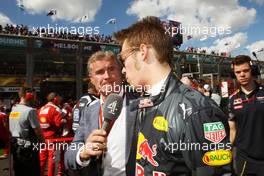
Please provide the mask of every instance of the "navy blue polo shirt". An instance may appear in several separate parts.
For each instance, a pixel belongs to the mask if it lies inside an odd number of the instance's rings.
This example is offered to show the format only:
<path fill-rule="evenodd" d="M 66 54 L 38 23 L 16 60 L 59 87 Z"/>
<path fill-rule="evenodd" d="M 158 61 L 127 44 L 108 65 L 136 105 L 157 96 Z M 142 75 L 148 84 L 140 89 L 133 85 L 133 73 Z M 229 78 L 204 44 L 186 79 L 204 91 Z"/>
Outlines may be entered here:
<path fill-rule="evenodd" d="M 240 89 L 236 90 L 234 94 L 229 97 L 228 109 L 229 113 L 229 121 L 236 121 L 236 136 L 234 145 L 237 147 L 237 154 L 249 160 L 254 161 L 259 161 L 264 162 L 264 87 L 256 83 L 256 88 L 250 94 L 246 94 Z"/>

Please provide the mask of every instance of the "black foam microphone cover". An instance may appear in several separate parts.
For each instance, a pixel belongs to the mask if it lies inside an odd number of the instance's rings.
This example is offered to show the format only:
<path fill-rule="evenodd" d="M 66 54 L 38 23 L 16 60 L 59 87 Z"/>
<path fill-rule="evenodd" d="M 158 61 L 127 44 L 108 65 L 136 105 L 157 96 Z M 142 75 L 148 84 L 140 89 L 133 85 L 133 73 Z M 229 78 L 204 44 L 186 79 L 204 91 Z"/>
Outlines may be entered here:
<path fill-rule="evenodd" d="M 117 94 L 113 93 L 109 95 L 108 96 L 103 106 L 103 115 L 104 119 L 102 127 L 102 129 L 104 129 L 108 134 L 111 129 L 113 123 L 119 116 L 121 112 L 123 105 L 123 98 Z"/>

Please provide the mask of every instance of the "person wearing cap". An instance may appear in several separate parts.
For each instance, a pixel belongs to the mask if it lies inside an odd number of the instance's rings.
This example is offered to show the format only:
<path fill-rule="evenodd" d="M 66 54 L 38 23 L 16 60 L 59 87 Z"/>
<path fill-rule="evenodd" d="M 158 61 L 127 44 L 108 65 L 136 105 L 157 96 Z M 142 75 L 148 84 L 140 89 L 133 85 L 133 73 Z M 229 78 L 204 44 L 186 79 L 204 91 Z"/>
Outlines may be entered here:
<path fill-rule="evenodd" d="M 228 108 L 229 117 L 230 133 L 230 139 L 233 145 L 236 149 L 234 160 L 235 171 L 239 175 L 247 175 L 262 176 L 264 172 L 264 154 L 263 150 L 264 146 L 264 115 L 264 87 L 260 84 L 255 81 L 253 76 L 256 76 L 252 68 L 253 67 L 252 62 L 250 57 L 245 55 L 239 55 L 234 58 L 232 62 L 232 68 L 236 78 L 237 83 L 239 84 L 239 88 L 229 97 Z"/>

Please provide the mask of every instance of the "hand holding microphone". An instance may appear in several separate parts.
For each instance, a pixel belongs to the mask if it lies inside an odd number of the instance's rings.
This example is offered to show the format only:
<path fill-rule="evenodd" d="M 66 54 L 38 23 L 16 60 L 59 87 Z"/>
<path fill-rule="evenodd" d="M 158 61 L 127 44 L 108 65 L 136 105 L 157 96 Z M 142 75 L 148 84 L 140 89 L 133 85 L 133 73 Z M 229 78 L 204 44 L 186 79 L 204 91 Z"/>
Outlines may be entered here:
<path fill-rule="evenodd" d="M 107 150 L 106 149 L 107 138 L 106 137 L 106 133 L 104 130 L 100 129 L 95 129 L 97 130 L 93 130 L 92 132 L 86 140 L 85 143 L 83 150 L 80 153 L 80 159 L 81 161 L 85 161 L 90 159 L 90 157 L 94 156 L 98 156 L 102 155 L 103 151 Z"/>
<path fill-rule="evenodd" d="M 107 136 L 109 133 L 114 122 L 119 116 L 121 112 L 123 103 L 123 98 L 120 96 L 116 94 L 112 93 L 107 97 L 105 102 L 103 106 L 103 114 L 104 120 L 101 129 L 97 129 L 93 131 L 92 132 L 89 136 L 85 142 L 85 145 L 83 149 L 80 153 L 80 159 L 83 161 L 90 159 L 91 156 L 99 156 L 103 154 L 103 151 L 105 151 L 107 146 L 106 147 L 107 141 Z"/>

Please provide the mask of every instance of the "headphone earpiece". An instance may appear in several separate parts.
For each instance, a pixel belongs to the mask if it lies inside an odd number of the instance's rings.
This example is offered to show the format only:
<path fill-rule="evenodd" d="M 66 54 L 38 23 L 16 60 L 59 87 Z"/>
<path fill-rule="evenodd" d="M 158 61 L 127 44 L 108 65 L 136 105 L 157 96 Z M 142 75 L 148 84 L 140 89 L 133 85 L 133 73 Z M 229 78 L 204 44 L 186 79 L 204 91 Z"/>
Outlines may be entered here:
<path fill-rule="evenodd" d="M 29 101 L 33 100 L 34 96 L 33 92 L 26 92 L 25 96 L 25 100 L 28 101 Z"/>
<path fill-rule="evenodd" d="M 252 61 L 250 61 L 249 64 L 251 68 L 251 72 L 252 76 L 259 76 L 260 74 L 260 70 L 258 66 L 259 65 L 254 65 Z M 231 74 L 231 78 L 235 79 L 236 77 L 234 71 L 234 65 L 232 62 L 231 67 L 232 71 Z"/>
<path fill-rule="evenodd" d="M 258 65 L 253 65 L 252 64 L 251 69 L 252 76 L 257 76 L 262 75 L 260 73 L 260 69 Z"/>
<path fill-rule="evenodd" d="M 58 105 L 61 103 L 61 97 L 55 92 L 50 92 L 47 97 L 48 102 L 52 102 L 53 104 Z"/>
<path fill-rule="evenodd" d="M 59 100 L 59 96 L 57 95 L 53 98 L 52 102 L 56 105 L 59 105 L 60 104 Z"/>

